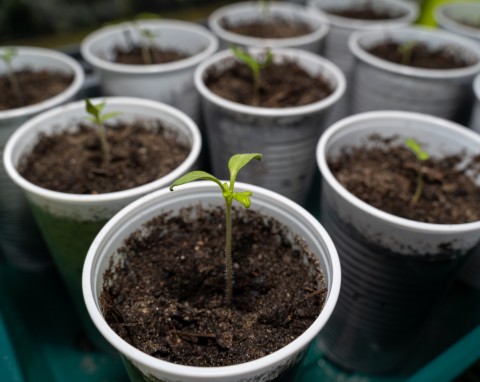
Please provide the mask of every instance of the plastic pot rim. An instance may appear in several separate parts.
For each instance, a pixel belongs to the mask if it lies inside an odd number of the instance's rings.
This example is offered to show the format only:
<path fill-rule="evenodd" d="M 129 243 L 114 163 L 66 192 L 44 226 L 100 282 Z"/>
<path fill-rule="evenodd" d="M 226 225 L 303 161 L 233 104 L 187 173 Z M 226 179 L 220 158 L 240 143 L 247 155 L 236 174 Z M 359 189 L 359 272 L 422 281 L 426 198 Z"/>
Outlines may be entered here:
<path fill-rule="evenodd" d="M 126 342 L 111 329 L 97 307 L 92 286 L 93 281 L 92 277 L 98 250 L 109 242 L 107 234 L 117 226 L 122 225 L 141 210 L 143 205 L 161 198 L 165 194 L 172 193 L 168 188 L 160 189 L 133 202 L 125 207 L 110 219 L 97 235 L 88 251 L 84 265 L 82 277 L 82 285 L 85 302 L 90 315 L 98 329 L 102 334 L 115 348 L 135 361 L 153 369 L 167 370 L 170 374 L 200 378 L 210 381 L 241 375 L 247 372 L 251 372 L 265 370 L 281 361 L 288 355 L 299 351 L 310 344 L 329 319 L 336 304 L 340 290 L 341 275 L 340 270 L 340 261 L 335 247 L 330 237 L 318 220 L 303 208 L 289 199 L 269 190 L 256 186 L 236 181 L 235 188 L 240 191 L 246 190 L 252 191 L 255 196 L 261 194 L 265 201 L 275 199 L 281 203 L 285 210 L 292 210 L 295 215 L 300 215 L 307 221 L 307 225 L 320 233 L 330 258 L 332 270 L 332 281 L 325 304 L 319 315 L 309 328 L 294 340 L 282 348 L 264 357 L 245 363 L 219 367 L 196 367 L 177 364 L 158 359 L 144 353 Z M 215 190 L 217 192 L 218 186 L 206 181 L 199 181 L 185 185 L 175 191 L 180 199 L 185 194 L 189 193 L 191 189 L 203 191 Z"/>
<path fill-rule="evenodd" d="M 474 222 L 458 224 L 438 224 L 421 222 L 399 217 L 374 207 L 358 198 L 344 187 L 335 177 L 328 167 L 326 155 L 329 142 L 330 139 L 343 130 L 352 128 L 360 121 L 384 119 L 401 119 L 415 121 L 424 121 L 430 123 L 435 123 L 439 128 L 451 130 L 461 135 L 466 139 L 476 141 L 480 149 L 480 135 L 464 127 L 453 122 L 436 117 L 418 113 L 392 110 L 390 111 L 377 111 L 361 113 L 348 117 L 337 122 L 328 128 L 321 137 L 318 143 L 316 153 L 317 164 L 320 170 L 322 178 L 334 189 L 337 194 L 355 208 L 360 210 L 369 215 L 385 222 L 392 226 L 407 228 L 411 231 L 449 234 L 463 232 L 470 232 L 480 230 L 480 220 Z"/>
<path fill-rule="evenodd" d="M 290 117 L 309 114 L 321 111 L 335 104 L 343 95 L 346 89 L 346 80 L 344 75 L 340 69 L 330 61 L 313 53 L 296 49 L 279 48 L 272 50 L 274 57 L 285 57 L 294 59 L 300 67 L 302 62 L 307 60 L 315 63 L 330 73 L 335 79 L 337 83 L 332 94 L 322 100 L 309 104 L 295 107 L 279 108 L 270 108 L 245 105 L 228 100 L 213 93 L 205 84 L 203 78 L 209 67 L 214 66 L 218 63 L 225 60 L 234 59 L 233 53 L 229 50 L 225 50 L 218 52 L 206 60 L 197 67 L 195 71 L 194 78 L 195 86 L 203 98 L 223 109 L 246 115 L 269 117 L 273 118 L 278 117 Z M 255 54 L 263 52 L 262 48 L 252 48 L 248 50 Z"/>
<path fill-rule="evenodd" d="M 189 169 L 196 161 L 200 153 L 202 141 L 198 128 L 191 118 L 176 108 L 156 101 L 131 97 L 101 97 L 92 99 L 92 103 L 106 101 L 109 105 L 126 104 L 130 106 L 140 105 L 155 109 L 163 113 L 171 115 L 185 125 L 192 135 L 192 142 L 189 154 L 179 166 L 164 176 L 149 183 L 126 190 L 93 195 L 75 194 L 54 191 L 35 185 L 19 174 L 12 160 L 12 156 L 16 146 L 23 136 L 30 134 L 32 129 L 51 117 L 57 115 L 61 115 L 66 112 L 84 107 L 84 100 L 69 103 L 47 111 L 32 118 L 19 127 L 6 143 L 3 157 L 5 168 L 10 178 L 25 191 L 41 196 L 46 199 L 67 203 L 73 203 L 81 205 L 95 205 L 137 197 L 157 189 L 162 184 L 169 184 Z"/>

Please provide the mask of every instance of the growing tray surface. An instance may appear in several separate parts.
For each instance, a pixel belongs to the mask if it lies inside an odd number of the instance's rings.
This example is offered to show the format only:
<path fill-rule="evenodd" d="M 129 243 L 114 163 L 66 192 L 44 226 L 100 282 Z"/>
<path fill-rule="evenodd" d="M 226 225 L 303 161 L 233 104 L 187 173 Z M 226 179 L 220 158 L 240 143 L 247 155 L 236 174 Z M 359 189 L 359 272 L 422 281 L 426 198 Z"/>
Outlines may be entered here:
<path fill-rule="evenodd" d="M 94 350 L 85 343 L 78 319 L 54 267 L 32 272 L 23 271 L 13 268 L 0 256 L 0 355 L 0 381 L 25 382 L 128 382 L 128 378 L 119 357 L 115 352 L 109 353 Z M 331 381 L 394 382 L 401 381 L 418 382 L 433 381 L 437 382 L 450 381 L 480 358 L 480 291 L 476 291 L 461 284 L 455 284 L 436 311 L 412 352 L 412 360 L 405 368 L 406 376 L 395 375 L 382 377 L 373 377 L 366 375 L 347 373 L 329 363 L 313 344 L 296 379 L 291 382 Z"/>

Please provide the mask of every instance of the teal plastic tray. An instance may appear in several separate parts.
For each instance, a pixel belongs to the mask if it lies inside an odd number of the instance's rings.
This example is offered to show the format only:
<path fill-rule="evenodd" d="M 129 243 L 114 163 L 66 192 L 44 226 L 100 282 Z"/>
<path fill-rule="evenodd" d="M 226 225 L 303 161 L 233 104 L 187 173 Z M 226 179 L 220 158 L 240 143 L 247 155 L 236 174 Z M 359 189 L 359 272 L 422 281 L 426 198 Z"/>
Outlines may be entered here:
<path fill-rule="evenodd" d="M 16 269 L 0 259 L 0 382 L 128 382 L 127 376 L 120 359 L 116 353 L 108 354 L 93 350 L 86 342 L 73 308 L 56 271 L 53 267 L 41 271 L 29 272 Z M 328 362 L 313 344 L 295 381 L 296 382 L 324 381 L 387 382 L 405 381 L 414 382 L 434 382 L 451 381 L 480 358 L 480 292 L 459 284 L 455 284 L 438 307 L 419 339 L 419 343 L 413 347 L 409 361 L 401 375 L 377 377 L 345 372 Z"/>

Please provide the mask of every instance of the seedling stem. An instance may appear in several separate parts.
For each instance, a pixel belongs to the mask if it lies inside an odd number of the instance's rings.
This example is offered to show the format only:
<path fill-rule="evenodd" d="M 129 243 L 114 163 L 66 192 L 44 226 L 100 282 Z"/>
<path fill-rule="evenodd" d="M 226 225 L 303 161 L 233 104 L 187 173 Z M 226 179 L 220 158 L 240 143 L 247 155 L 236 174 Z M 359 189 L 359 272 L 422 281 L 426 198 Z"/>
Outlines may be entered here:
<path fill-rule="evenodd" d="M 203 171 L 194 171 L 186 174 L 173 182 L 169 190 L 173 191 L 174 187 L 197 180 L 207 180 L 212 181 L 217 184 L 220 188 L 225 201 L 226 209 L 226 233 L 225 256 L 225 278 L 226 282 L 225 297 L 226 305 L 231 305 L 233 293 L 233 277 L 232 254 L 232 235 L 231 208 L 233 200 L 240 202 L 245 208 L 249 208 L 251 203 L 250 198 L 252 191 L 234 192 L 234 184 L 239 170 L 253 159 L 261 160 L 262 155 L 257 153 L 251 153 L 247 154 L 237 154 L 231 157 L 228 163 L 228 167 L 230 172 L 230 180 L 229 184 L 226 182 L 222 184 L 220 180 L 208 173 Z"/>
<path fill-rule="evenodd" d="M 3 50 L 3 54 L 0 55 L 0 59 L 4 61 L 7 67 L 7 76 L 9 80 L 12 90 L 19 106 L 23 105 L 23 99 L 18 82 L 12 64 L 13 59 L 17 56 L 17 50 L 11 47 L 8 47 Z"/>
<path fill-rule="evenodd" d="M 422 162 L 426 161 L 430 156 L 427 152 L 423 150 L 421 146 L 417 141 L 412 138 L 407 138 L 404 142 L 405 144 L 416 157 L 420 164 L 419 168 L 417 172 L 417 183 L 415 191 L 410 202 L 411 205 L 415 205 L 421 197 L 423 190 L 423 179 Z"/>

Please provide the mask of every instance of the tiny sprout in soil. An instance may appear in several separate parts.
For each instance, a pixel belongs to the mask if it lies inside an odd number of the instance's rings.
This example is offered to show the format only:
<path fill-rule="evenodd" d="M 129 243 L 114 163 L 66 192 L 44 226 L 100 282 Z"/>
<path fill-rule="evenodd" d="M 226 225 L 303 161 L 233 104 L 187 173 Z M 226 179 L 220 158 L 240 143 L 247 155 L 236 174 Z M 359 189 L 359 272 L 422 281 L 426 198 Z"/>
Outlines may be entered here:
<path fill-rule="evenodd" d="M 407 41 L 399 45 L 398 49 L 402 56 L 401 64 L 404 65 L 410 65 L 412 59 L 413 51 L 417 43 L 414 41 Z"/>
<path fill-rule="evenodd" d="M 106 132 L 105 123 L 108 119 L 112 118 L 121 114 L 120 112 L 114 112 L 102 114 L 102 110 L 103 110 L 105 106 L 105 102 L 100 103 L 96 105 L 92 104 L 90 100 L 87 98 L 85 99 L 86 105 L 86 110 L 89 115 L 86 118 L 95 124 L 100 141 L 103 155 L 104 163 L 110 163 L 110 147 L 107 139 Z"/>
<path fill-rule="evenodd" d="M 430 158 L 430 156 L 427 152 L 423 150 L 421 146 L 417 141 L 412 138 L 406 138 L 404 142 L 407 147 L 416 157 L 420 164 L 419 168 L 417 172 L 417 183 L 415 191 L 410 202 L 411 205 L 415 205 L 419 200 L 423 190 L 423 173 L 421 164 Z"/>
<path fill-rule="evenodd" d="M 140 46 L 142 54 L 142 59 L 146 65 L 154 64 L 155 62 L 153 51 L 154 43 L 157 37 L 157 33 L 156 33 L 150 29 L 141 27 L 136 21 L 132 22 L 133 27 L 137 30 L 141 38 L 140 41 Z M 136 20 L 147 19 L 157 19 L 161 18 L 157 15 L 152 13 L 142 13 L 135 16 Z"/>
<path fill-rule="evenodd" d="M 197 180 L 210 180 L 217 184 L 220 188 L 226 204 L 226 232 L 225 261 L 226 267 L 225 271 L 226 287 L 225 301 L 228 306 L 232 303 L 233 285 L 232 256 L 231 250 L 232 246 L 231 238 L 232 234 L 231 221 L 231 208 L 233 200 L 240 202 L 245 208 L 249 208 L 251 203 L 250 198 L 252 191 L 235 192 L 234 185 L 237 175 L 241 168 L 248 164 L 252 159 L 261 160 L 263 154 L 253 153 L 247 154 L 237 154 L 232 156 L 228 162 L 228 166 L 230 173 L 230 185 L 226 182 L 222 184 L 220 180 L 208 173 L 203 171 L 194 171 L 186 174 L 178 179 L 169 187 L 172 192 L 174 187 Z"/>
<path fill-rule="evenodd" d="M 272 64 L 273 60 L 273 56 L 271 50 L 267 48 L 266 54 L 262 62 L 256 59 L 246 51 L 234 45 L 230 45 L 230 49 L 235 57 L 245 64 L 251 69 L 254 81 L 253 98 L 255 106 L 259 103 L 259 99 L 261 76 L 261 70 L 266 68 Z"/>
<path fill-rule="evenodd" d="M 4 48 L 3 52 L 0 56 L 0 59 L 6 64 L 7 68 L 7 74 L 9 82 L 14 94 L 18 105 L 21 106 L 23 103 L 23 98 L 20 89 L 12 64 L 12 62 L 17 55 L 17 49 L 10 47 L 6 47 L 8 48 Z"/>

